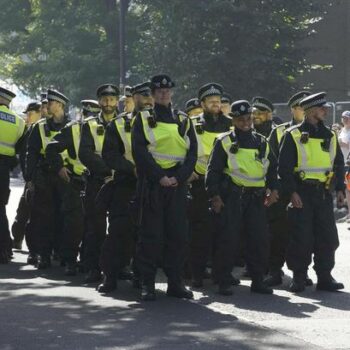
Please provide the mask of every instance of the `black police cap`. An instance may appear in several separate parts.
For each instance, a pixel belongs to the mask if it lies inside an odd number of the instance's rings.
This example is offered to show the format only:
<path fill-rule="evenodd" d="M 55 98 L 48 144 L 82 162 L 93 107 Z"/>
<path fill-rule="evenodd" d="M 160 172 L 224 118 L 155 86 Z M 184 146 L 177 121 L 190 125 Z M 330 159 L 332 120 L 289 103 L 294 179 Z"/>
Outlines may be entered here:
<path fill-rule="evenodd" d="M 244 115 L 250 114 L 252 111 L 252 107 L 248 101 L 246 100 L 239 100 L 234 102 L 233 102 L 231 106 L 231 114 L 229 114 L 233 117 L 238 117 Z"/>
<path fill-rule="evenodd" d="M 301 107 L 305 110 L 307 110 L 313 107 L 321 107 L 325 106 L 328 107 L 331 105 L 327 103 L 326 96 L 327 95 L 326 92 L 320 92 L 308 96 L 303 99 L 299 102 L 300 107 Z"/>
<path fill-rule="evenodd" d="M 99 98 L 103 96 L 118 96 L 120 95 L 120 91 L 118 87 L 116 85 L 112 84 L 103 84 L 98 87 L 96 93 L 97 97 Z"/>
<path fill-rule="evenodd" d="M 145 82 L 138 84 L 134 86 L 133 87 L 131 91 L 132 93 L 132 95 L 139 94 L 143 95 L 144 96 L 150 96 L 151 94 L 151 82 L 147 81 L 148 82 Z"/>
<path fill-rule="evenodd" d="M 222 97 L 221 98 L 221 102 L 223 103 L 227 103 L 231 104 L 232 100 L 232 97 L 227 93 L 223 93 Z"/>
<path fill-rule="evenodd" d="M 307 97 L 311 95 L 311 93 L 307 91 L 299 91 L 290 98 L 288 102 L 288 106 L 291 108 L 299 106 L 300 101 Z"/>
<path fill-rule="evenodd" d="M 163 88 L 171 88 L 175 87 L 175 84 L 169 76 L 165 74 L 158 74 L 160 75 L 156 75 L 151 78 L 151 89 L 153 90 Z"/>
<path fill-rule="evenodd" d="M 48 101 L 54 101 L 62 103 L 64 105 L 66 105 L 69 101 L 69 99 L 62 93 L 56 90 L 52 89 L 48 89 L 47 93 L 47 97 Z"/>
<path fill-rule="evenodd" d="M 200 102 L 198 98 L 193 98 L 189 100 L 188 100 L 185 105 L 185 112 L 188 113 L 192 110 L 196 108 L 202 107 L 201 106 Z"/>
<path fill-rule="evenodd" d="M 83 99 L 85 100 L 81 100 L 80 102 L 84 111 L 90 112 L 93 113 L 99 113 L 101 110 L 101 108 L 99 104 L 96 100 L 88 99 Z"/>
<path fill-rule="evenodd" d="M 125 86 L 124 91 L 124 96 L 127 97 L 132 97 L 132 87 L 130 86 Z"/>
<path fill-rule="evenodd" d="M 259 96 L 257 96 L 253 98 L 252 103 L 252 107 L 257 109 L 261 111 L 273 112 L 274 111 L 274 107 L 272 103 L 267 99 L 263 97 Z"/>
<path fill-rule="evenodd" d="M 198 99 L 201 101 L 205 98 L 209 96 L 222 96 L 223 92 L 223 88 L 222 85 L 212 82 L 214 83 L 208 83 L 200 87 L 199 91 L 198 92 Z"/>
<path fill-rule="evenodd" d="M 23 112 L 23 113 L 27 113 L 31 111 L 40 111 L 41 107 L 41 102 L 37 101 L 33 101 L 28 104 L 26 108 Z"/>
<path fill-rule="evenodd" d="M 12 101 L 12 99 L 16 97 L 16 94 L 9 90 L 5 88 L 1 87 L 0 88 L 0 97 L 1 97 L 10 102 Z"/>

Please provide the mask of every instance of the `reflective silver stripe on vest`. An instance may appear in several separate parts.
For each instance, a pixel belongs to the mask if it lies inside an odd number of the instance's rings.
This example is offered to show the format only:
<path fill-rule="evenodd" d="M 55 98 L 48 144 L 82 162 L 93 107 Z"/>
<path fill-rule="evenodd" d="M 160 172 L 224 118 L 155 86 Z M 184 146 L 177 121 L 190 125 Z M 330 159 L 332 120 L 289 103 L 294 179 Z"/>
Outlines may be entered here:
<path fill-rule="evenodd" d="M 175 161 L 182 162 L 185 160 L 185 157 L 169 155 L 166 155 L 151 151 L 150 153 L 151 153 L 154 158 L 162 160 L 162 159 L 167 160 L 171 160 Z"/>
<path fill-rule="evenodd" d="M 15 143 L 9 143 L 0 141 L 0 145 L 6 147 L 8 147 L 12 149 L 15 149 Z"/>
<path fill-rule="evenodd" d="M 148 111 L 142 111 L 141 114 L 143 121 L 144 126 L 146 130 L 147 134 L 146 136 L 147 136 L 152 147 L 152 148 L 155 147 L 156 143 L 155 135 L 154 134 L 153 129 L 149 127 L 147 120 L 147 117 L 150 116 L 150 115 Z M 144 124 L 145 123 L 147 124 Z"/>

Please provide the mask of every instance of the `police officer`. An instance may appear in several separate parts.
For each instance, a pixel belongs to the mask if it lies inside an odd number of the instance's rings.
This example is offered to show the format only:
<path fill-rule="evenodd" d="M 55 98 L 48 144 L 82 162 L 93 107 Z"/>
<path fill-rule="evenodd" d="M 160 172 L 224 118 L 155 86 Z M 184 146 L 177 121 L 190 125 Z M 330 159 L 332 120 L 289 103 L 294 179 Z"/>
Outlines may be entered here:
<path fill-rule="evenodd" d="M 101 278 L 101 273 L 99 265 L 99 260 L 101 247 L 106 235 L 106 212 L 104 208 L 95 205 L 95 199 L 102 186 L 105 182 L 110 180 L 112 173 L 110 169 L 102 158 L 102 150 L 105 134 L 105 128 L 110 121 L 117 116 L 119 95 L 119 88 L 112 84 L 104 84 L 97 88 L 97 96 L 99 104 L 101 107 L 101 113 L 96 117 L 87 118 L 84 123 L 82 129 L 81 141 L 79 153 L 79 157 L 81 161 L 87 168 L 89 172 L 85 194 L 85 199 L 86 227 L 83 240 L 84 254 L 84 263 L 87 274 L 85 280 L 86 283 L 98 282 Z"/>
<path fill-rule="evenodd" d="M 317 276 L 317 289 L 321 290 L 332 291 L 343 289 L 344 285 L 335 281 L 330 273 L 335 265 L 335 252 L 339 244 L 338 236 L 333 211 L 333 203 L 331 191 L 334 179 L 338 204 L 344 204 L 344 160 L 335 133 L 324 125 L 327 109 L 326 93 L 322 92 L 305 97 L 300 103 L 305 112 L 305 121 L 288 129 L 283 136 L 279 159 L 279 174 L 284 190 L 290 197 L 290 204 L 288 208 L 288 218 L 290 222 L 290 239 L 286 257 L 288 268 L 293 271 L 293 280 L 290 287 L 291 292 L 302 292 L 305 288 L 306 273 L 311 260 L 312 254 L 314 254 L 314 266 Z"/>
<path fill-rule="evenodd" d="M 23 136 L 25 129 L 25 121 L 8 108 L 12 100 L 16 95 L 12 92 L 0 86 L 0 170 L 0 264 L 4 264 L 8 262 L 12 255 L 11 240 L 6 212 L 6 205 L 7 205 L 10 193 L 10 181 L 9 172 L 16 164 L 16 153 L 18 153 L 23 143 Z"/>
<path fill-rule="evenodd" d="M 38 250 L 37 269 L 45 269 L 51 266 L 51 254 L 54 247 L 56 253 L 59 253 L 60 248 L 58 242 L 62 242 L 62 236 L 67 237 L 74 226 L 68 216 L 63 216 L 63 202 L 66 191 L 66 184 L 50 167 L 47 161 L 46 154 L 46 148 L 49 143 L 69 121 L 69 116 L 65 111 L 66 106 L 69 101 L 67 97 L 60 92 L 55 90 L 49 89 L 47 94 L 48 102 L 48 111 L 53 117 L 41 120 L 35 124 L 28 140 L 25 177 L 29 190 L 32 194 L 30 221 L 32 240 L 38 243 Z"/>
<path fill-rule="evenodd" d="M 82 121 L 90 117 L 97 117 L 100 112 L 101 112 L 101 108 L 98 102 L 98 101 L 90 99 L 83 99 L 85 100 L 81 100 L 80 102 L 82 106 L 82 112 L 81 110 L 82 116 Z"/>
<path fill-rule="evenodd" d="M 142 289 L 141 296 L 142 300 L 155 300 L 155 282 L 156 270 L 160 260 L 168 279 L 167 295 L 182 298 L 192 298 L 193 294 L 182 285 L 182 273 L 188 233 L 188 226 L 186 218 L 187 181 L 193 172 L 197 157 L 197 144 L 191 120 L 184 113 L 172 108 L 171 97 L 174 83 L 169 76 L 163 74 L 152 77 L 152 92 L 155 102 L 154 111 L 141 111 L 136 117 L 132 133 L 132 148 L 138 176 L 138 191 L 142 207 L 142 214 L 137 255 L 137 259 L 142 278 Z"/>
<path fill-rule="evenodd" d="M 231 112 L 231 108 L 232 98 L 228 93 L 224 92 L 221 97 L 221 110 L 224 115 L 229 116 L 230 112 Z"/>
<path fill-rule="evenodd" d="M 112 189 L 113 193 L 108 216 L 109 220 L 108 234 L 102 247 L 100 262 L 100 266 L 104 276 L 104 281 L 98 288 L 99 293 L 109 293 L 117 287 L 116 278 L 122 267 L 130 265 L 131 258 L 134 254 L 135 232 L 135 227 L 131 220 L 129 209 L 129 203 L 135 195 L 136 183 L 136 170 L 131 150 L 131 129 L 135 115 L 146 108 L 153 108 L 153 101 L 149 82 L 146 82 L 133 87 L 132 92 L 135 108 L 132 113 L 122 113 L 107 126 L 105 138 L 103 146 L 102 155 L 106 163 L 114 172 L 114 184 Z"/>
<path fill-rule="evenodd" d="M 209 199 L 205 190 L 204 179 L 209 157 L 213 147 L 215 138 L 220 134 L 229 130 L 232 125 L 232 119 L 224 115 L 221 109 L 221 104 L 223 89 L 221 85 L 216 83 L 208 83 L 201 87 L 198 93 L 198 97 L 201 102 L 203 113 L 196 117 L 194 127 L 198 145 L 198 157 L 194 172 L 190 179 L 192 200 L 190 206 L 190 225 L 191 229 L 190 252 L 190 261 L 192 276 L 192 286 L 196 288 L 202 287 L 205 268 L 213 250 L 214 230 L 212 218 L 209 214 L 208 207 L 208 203 Z"/>
<path fill-rule="evenodd" d="M 82 122 L 76 120 L 68 123 L 53 139 L 48 145 L 46 149 L 46 158 L 51 171 L 58 175 L 65 186 L 60 185 L 64 191 L 62 195 L 62 207 L 64 218 L 66 225 L 64 226 L 61 238 L 61 259 L 65 262 L 66 266 L 65 274 L 69 276 L 77 275 L 76 265 L 80 242 L 81 242 L 84 230 L 84 219 L 81 195 L 85 186 L 84 177 L 86 174 L 87 170 L 81 162 L 79 158 L 79 152 Z M 93 108 L 90 101 L 83 103 L 84 108 Z M 67 152 L 64 160 L 62 157 L 63 152 Z"/>
<path fill-rule="evenodd" d="M 124 95 L 121 100 L 123 101 L 124 107 L 124 112 L 127 113 L 132 113 L 134 110 L 134 102 L 132 92 L 132 88 L 129 86 L 125 86 L 124 91 Z"/>
<path fill-rule="evenodd" d="M 189 100 L 188 100 L 185 105 L 185 111 L 186 113 L 190 118 L 198 116 L 203 112 L 203 110 L 201 106 L 201 104 L 198 98 L 193 98 Z"/>
<path fill-rule="evenodd" d="M 272 116 L 274 109 L 273 103 L 267 99 L 263 97 L 258 96 L 253 98 L 252 102 L 253 114 L 253 122 L 255 130 L 259 133 L 267 138 L 270 134 L 272 130 L 275 126 L 273 122 Z"/>
<path fill-rule="evenodd" d="M 290 199 L 289 196 L 280 191 L 280 197 L 278 202 L 268 208 L 268 217 L 271 241 L 269 264 L 269 273 L 265 281 L 268 286 L 276 286 L 282 284 L 282 279 L 283 273 L 282 268 L 285 262 L 285 256 L 288 243 L 288 234 L 287 207 Z M 276 126 L 272 131 L 269 138 L 269 142 L 271 150 L 276 156 L 278 159 L 280 143 L 284 133 L 289 127 L 301 123 L 304 119 L 304 111 L 299 104 L 302 99 L 310 95 L 310 92 L 306 91 L 300 91 L 291 97 L 288 102 L 292 117 L 291 121 Z M 312 285 L 312 280 L 307 277 L 306 284 L 308 285 Z"/>
<path fill-rule="evenodd" d="M 11 229 L 13 238 L 13 248 L 18 249 L 22 249 L 22 244 L 25 234 L 27 222 L 29 218 L 30 207 L 26 201 L 26 195 L 27 187 L 25 184 L 24 190 L 19 202 L 17 210 L 16 216 Z M 23 146 L 20 152 L 20 159 L 22 171 L 22 173 L 25 169 L 25 157 L 27 142 L 30 133 L 34 124 L 41 119 L 41 103 L 37 101 L 33 101 L 28 104 L 24 112 L 22 112 L 26 114 L 26 130 L 23 137 Z M 29 261 L 31 253 L 29 248 Z M 27 243 L 28 249 L 31 243 Z"/>
<path fill-rule="evenodd" d="M 247 101 L 241 100 L 233 103 L 231 109 L 235 129 L 219 136 L 210 157 L 205 181 L 207 190 L 210 197 L 212 210 L 219 215 L 217 223 L 218 231 L 216 253 L 219 293 L 223 295 L 229 295 L 233 293 L 231 272 L 238 253 L 238 245 L 241 229 L 243 228 L 247 245 L 246 250 L 246 259 L 248 271 L 252 278 L 251 291 L 264 294 L 271 294 L 272 290 L 263 283 L 263 276 L 266 270 L 268 261 L 269 241 L 265 205 L 270 205 L 278 199 L 277 184 L 276 160 L 272 152 L 270 152 L 267 140 L 261 135 L 255 132 L 252 128 L 251 106 Z M 270 191 L 270 195 L 266 198 L 266 186 Z"/>

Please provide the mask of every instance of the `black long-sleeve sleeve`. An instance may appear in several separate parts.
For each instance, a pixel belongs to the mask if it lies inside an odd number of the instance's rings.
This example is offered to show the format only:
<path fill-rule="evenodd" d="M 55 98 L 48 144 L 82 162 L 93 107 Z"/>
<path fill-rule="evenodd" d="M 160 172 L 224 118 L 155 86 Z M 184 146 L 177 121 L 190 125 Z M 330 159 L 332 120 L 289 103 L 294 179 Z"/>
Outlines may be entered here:
<path fill-rule="evenodd" d="M 294 169 L 297 164 L 297 152 L 295 144 L 291 134 L 287 132 L 282 138 L 281 143 L 281 147 L 279 151 L 278 166 L 278 173 L 281 180 L 281 184 L 284 192 L 289 195 L 296 191 L 297 185 L 295 179 Z"/>
<path fill-rule="evenodd" d="M 271 152 L 274 154 L 276 159 L 278 159 L 279 153 L 279 147 L 280 145 L 278 141 L 277 134 L 277 128 L 274 128 L 271 132 L 271 133 L 268 139 L 269 140 L 269 144 Z"/>
<path fill-rule="evenodd" d="M 185 161 L 177 171 L 175 177 L 176 177 L 178 182 L 181 183 L 185 182 L 190 177 L 194 170 L 197 160 L 197 148 L 198 146 L 197 141 L 194 130 L 191 120 L 188 120 L 189 124 L 190 122 L 190 127 L 187 136 L 189 137 L 190 143 L 190 147 L 187 153 Z"/>
<path fill-rule="evenodd" d="M 345 173 L 344 157 L 339 144 L 337 140 L 337 146 L 333 169 L 335 176 L 335 190 L 338 191 L 344 191 L 345 189 L 344 179 Z"/>
<path fill-rule="evenodd" d="M 133 163 L 124 157 L 125 151 L 125 147 L 114 122 L 112 121 L 107 125 L 105 135 L 102 152 L 102 157 L 105 162 L 109 168 L 115 170 L 118 177 L 118 174 L 130 175 L 134 176 L 134 171 L 135 167 Z"/>
<path fill-rule="evenodd" d="M 272 150 L 270 148 L 270 151 L 268 155 L 269 165 L 266 176 L 266 186 L 271 190 L 280 190 L 277 173 L 277 167 L 278 165 L 276 156 Z"/>
<path fill-rule="evenodd" d="M 145 174 L 147 178 L 151 179 L 155 182 L 159 182 L 162 177 L 166 176 L 166 172 L 158 165 L 152 156 L 147 147 L 149 143 L 146 139 L 144 133 L 143 126 L 140 114 L 137 114 L 135 118 L 136 118 L 132 128 L 132 132 L 131 136 L 132 140 L 132 151 L 135 162 L 137 169 L 141 174 Z"/>
<path fill-rule="evenodd" d="M 93 138 L 91 134 L 90 128 L 88 123 L 85 123 L 82 128 L 81 138 L 79 152 L 79 157 L 82 163 L 87 167 L 91 174 L 103 177 L 110 176 L 111 172 L 109 168 L 104 161 L 101 156 L 95 153 L 95 146 Z"/>
<path fill-rule="evenodd" d="M 54 138 L 48 145 L 46 149 L 46 158 L 48 163 L 50 167 L 53 172 L 58 173 L 60 169 L 64 166 L 63 160 L 60 153 L 73 147 L 74 148 L 73 142 L 72 131 L 71 127 L 64 127 Z"/>
<path fill-rule="evenodd" d="M 40 135 L 39 129 L 39 125 L 37 123 L 33 128 L 28 138 L 27 147 L 26 162 L 25 169 L 25 173 L 24 175 L 27 182 L 32 180 L 35 170 L 38 165 L 39 161 L 43 158 L 41 154 L 40 155 L 40 151 L 42 147 L 42 141 Z"/>
<path fill-rule="evenodd" d="M 210 198 L 220 194 L 220 185 L 222 181 L 225 167 L 227 166 L 227 155 L 223 148 L 221 140 L 217 139 L 215 143 L 213 149 L 209 158 L 207 170 L 205 178 L 205 186 L 207 191 Z"/>
<path fill-rule="evenodd" d="M 27 146 L 29 135 L 31 131 L 30 127 L 29 129 L 26 129 L 25 132 L 18 142 L 16 144 L 16 152 L 19 156 L 20 168 L 21 166 L 22 173 L 24 178 L 26 178 L 25 174 L 26 168 L 25 161 L 26 163 L 26 158 Z"/>

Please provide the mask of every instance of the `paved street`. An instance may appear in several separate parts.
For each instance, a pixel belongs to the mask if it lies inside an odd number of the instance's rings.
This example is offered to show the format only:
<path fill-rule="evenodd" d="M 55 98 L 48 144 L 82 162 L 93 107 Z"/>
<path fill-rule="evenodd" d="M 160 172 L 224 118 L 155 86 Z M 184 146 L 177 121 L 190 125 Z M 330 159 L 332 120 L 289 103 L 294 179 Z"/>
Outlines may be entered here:
<path fill-rule="evenodd" d="M 210 285 L 205 293 L 195 292 L 195 301 L 184 301 L 166 297 L 164 293 L 166 287 L 164 283 L 158 283 L 159 295 L 157 302 L 151 303 L 141 303 L 137 300 L 138 294 L 127 282 L 120 282 L 118 290 L 109 296 L 100 296 L 92 287 L 82 286 L 83 274 L 70 278 L 63 277 L 63 269 L 56 265 L 51 270 L 39 271 L 25 264 L 27 254 L 25 250 L 15 252 L 15 257 L 12 263 L 0 266 L 0 350 L 93 349 L 158 349 L 163 350 L 202 349 L 350 349 L 350 276 L 349 272 L 350 260 L 350 233 L 347 229 L 348 224 L 338 224 L 341 244 L 337 254 L 337 265 L 333 275 L 347 286 L 343 293 L 316 292 L 312 287 L 300 296 L 291 295 L 286 289 L 291 278 L 286 278 L 284 285 L 275 291 L 273 296 L 252 295 L 249 291 L 249 281 L 243 280 L 242 285 L 236 288 L 233 297 L 223 297 L 215 294 L 215 289 Z M 8 212 L 11 224 L 13 219 L 22 188 L 20 183 L 13 183 Z M 311 271 L 310 276 L 315 280 L 315 275 Z"/>

